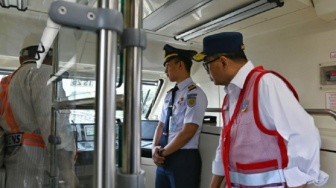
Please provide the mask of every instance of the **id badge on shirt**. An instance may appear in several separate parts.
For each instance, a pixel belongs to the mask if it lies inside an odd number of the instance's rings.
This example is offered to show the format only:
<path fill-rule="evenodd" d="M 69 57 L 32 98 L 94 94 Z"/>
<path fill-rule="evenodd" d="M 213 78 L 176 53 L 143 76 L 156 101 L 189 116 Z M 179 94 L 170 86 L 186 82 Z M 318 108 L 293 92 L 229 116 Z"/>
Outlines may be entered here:
<path fill-rule="evenodd" d="M 176 131 L 177 125 L 176 121 L 176 117 L 175 116 L 171 116 L 169 120 L 170 124 L 169 122 L 169 131 L 174 131 L 172 132 Z"/>

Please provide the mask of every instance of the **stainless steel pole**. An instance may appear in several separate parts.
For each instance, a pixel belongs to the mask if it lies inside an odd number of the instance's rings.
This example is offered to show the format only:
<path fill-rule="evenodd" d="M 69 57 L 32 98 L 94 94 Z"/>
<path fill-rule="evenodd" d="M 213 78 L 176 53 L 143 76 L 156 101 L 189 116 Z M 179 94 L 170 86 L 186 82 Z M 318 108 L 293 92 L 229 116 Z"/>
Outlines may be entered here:
<path fill-rule="evenodd" d="M 102 29 L 97 32 L 98 38 L 98 44 L 97 48 L 98 60 L 96 70 L 96 75 L 97 79 L 96 83 L 96 118 L 95 141 L 94 171 L 94 188 L 114 188 L 116 183 L 116 169 L 115 140 L 115 131 L 116 91 L 116 83 L 117 63 L 117 33 L 114 31 L 110 31 L 106 29 Z M 118 0 L 100 0 L 98 3 L 98 8 L 118 9 Z"/>
<path fill-rule="evenodd" d="M 125 62 L 125 98 L 124 119 L 122 141 L 122 166 L 121 173 L 126 174 L 140 174 L 140 160 L 141 156 L 140 145 L 140 134 L 141 108 L 140 103 L 141 85 L 142 75 L 141 77 L 142 63 L 142 48 L 137 46 L 130 46 L 125 49 L 126 64 Z M 124 17 L 124 24 L 126 29 L 128 28 L 141 29 L 143 16 L 142 11 L 143 6 L 142 4 L 142 0 L 126 0 L 125 6 Z"/>

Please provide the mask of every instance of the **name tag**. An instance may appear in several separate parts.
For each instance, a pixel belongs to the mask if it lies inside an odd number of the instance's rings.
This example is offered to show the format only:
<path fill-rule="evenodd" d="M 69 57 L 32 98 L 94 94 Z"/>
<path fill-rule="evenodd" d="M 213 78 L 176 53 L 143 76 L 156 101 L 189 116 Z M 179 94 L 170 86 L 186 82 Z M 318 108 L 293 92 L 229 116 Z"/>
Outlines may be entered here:
<path fill-rule="evenodd" d="M 21 146 L 22 141 L 23 137 L 23 133 L 13 133 L 15 134 L 10 134 L 6 135 L 6 146 L 8 147 L 17 146 Z"/>
<path fill-rule="evenodd" d="M 177 128 L 176 116 L 175 118 L 175 116 L 171 116 L 169 120 L 170 121 L 169 126 L 169 131 L 171 131 L 175 132 Z"/>

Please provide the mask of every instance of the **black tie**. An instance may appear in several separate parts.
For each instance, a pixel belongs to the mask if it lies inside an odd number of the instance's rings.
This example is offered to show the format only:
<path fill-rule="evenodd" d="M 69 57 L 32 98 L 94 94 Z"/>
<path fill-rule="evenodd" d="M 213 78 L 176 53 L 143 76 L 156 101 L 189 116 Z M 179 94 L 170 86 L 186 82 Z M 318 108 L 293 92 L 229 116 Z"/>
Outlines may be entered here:
<path fill-rule="evenodd" d="M 163 134 L 161 136 L 160 143 L 161 147 L 165 147 L 168 143 L 169 126 L 170 118 L 172 114 L 174 101 L 175 94 L 178 89 L 177 84 L 172 90 L 172 97 L 171 97 L 167 111 L 167 113 L 163 129 Z"/>

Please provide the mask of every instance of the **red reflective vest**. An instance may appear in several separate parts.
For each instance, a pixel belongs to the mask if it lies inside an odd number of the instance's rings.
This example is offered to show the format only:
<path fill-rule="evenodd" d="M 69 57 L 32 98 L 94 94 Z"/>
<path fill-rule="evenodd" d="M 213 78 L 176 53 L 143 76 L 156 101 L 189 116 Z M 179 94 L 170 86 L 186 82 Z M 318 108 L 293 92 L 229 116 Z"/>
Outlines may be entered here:
<path fill-rule="evenodd" d="M 268 130 L 262 123 L 259 116 L 258 101 L 258 88 L 261 77 L 267 73 L 274 74 L 283 80 L 292 91 L 296 98 L 298 99 L 297 93 L 288 81 L 276 72 L 264 70 L 262 67 L 255 67 L 248 75 L 239 96 L 231 119 L 226 117 L 230 117 L 227 105 L 227 95 L 224 99 L 222 109 L 222 113 L 224 124 L 222 131 L 222 156 L 224 167 L 227 187 L 283 187 L 286 185 L 283 170 L 287 165 L 288 161 L 287 152 L 285 141 L 276 130 Z"/>
<path fill-rule="evenodd" d="M 1 85 L 2 89 L 0 93 L 0 117 L 5 116 L 6 121 L 9 127 L 10 133 L 6 133 L 6 145 L 8 146 L 12 146 L 27 145 L 45 148 L 46 146 L 42 137 L 42 136 L 34 134 L 20 132 L 20 128 L 16 121 L 11 107 L 9 101 L 9 86 L 12 76 L 15 74 L 16 70 L 15 72 L 1 79 Z"/>

